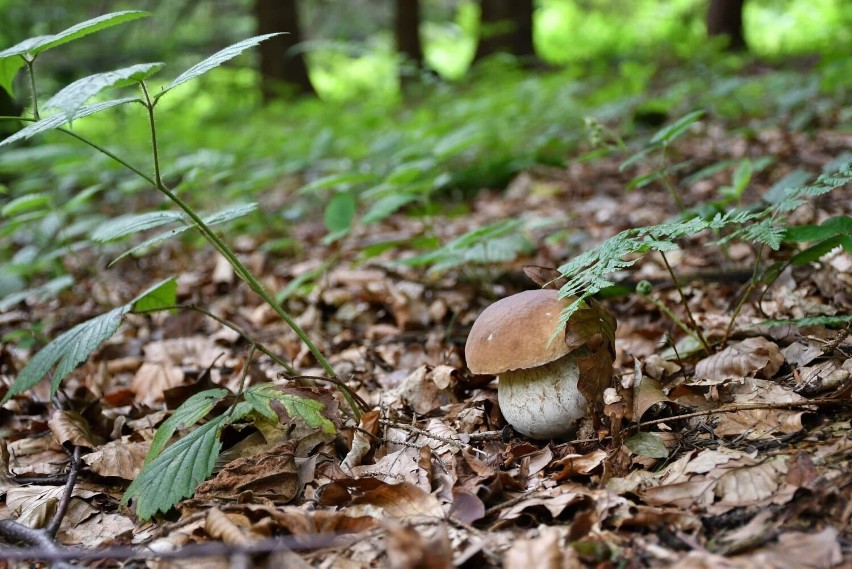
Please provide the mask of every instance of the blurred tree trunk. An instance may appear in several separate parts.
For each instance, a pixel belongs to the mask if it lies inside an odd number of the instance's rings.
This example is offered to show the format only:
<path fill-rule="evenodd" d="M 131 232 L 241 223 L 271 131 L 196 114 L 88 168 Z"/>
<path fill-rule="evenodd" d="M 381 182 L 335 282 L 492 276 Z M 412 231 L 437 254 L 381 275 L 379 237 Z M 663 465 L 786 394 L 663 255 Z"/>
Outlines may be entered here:
<path fill-rule="evenodd" d="M 487 56 L 500 52 L 507 52 L 520 57 L 531 57 L 535 55 L 533 41 L 533 0 L 480 0 L 480 35 L 474 60 L 476 62 Z"/>
<path fill-rule="evenodd" d="M 315 91 L 310 81 L 303 52 L 291 49 L 302 41 L 299 23 L 297 0 L 255 0 L 255 11 L 258 35 L 276 32 L 289 32 L 286 34 L 274 37 L 260 44 L 260 67 L 262 79 L 261 89 L 264 101 L 269 101 L 282 95 L 282 88 L 288 86 L 299 95 L 314 95 Z"/>
<path fill-rule="evenodd" d="M 397 49 L 408 61 L 413 63 L 419 68 L 423 68 L 424 58 L 419 34 L 420 14 L 420 0 L 396 0 L 395 19 L 395 34 Z"/>
<path fill-rule="evenodd" d="M 726 36 L 729 40 L 728 49 L 732 51 L 745 51 L 747 47 L 743 31 L 743 8 L 745 0 L 710 0 L 707 16 L 707 30 L 708 36 Z"/>
<path fill-rule="evenodd" d="M 394 24 L 396 45 L 398 52 L 403 55 L 405 60 L 400 67 L 400 81 L 404 89 L 425 67 L 422 47 L 419 34 L 420 14 L 420 0 L 395 0 L 395 20 Z"/>

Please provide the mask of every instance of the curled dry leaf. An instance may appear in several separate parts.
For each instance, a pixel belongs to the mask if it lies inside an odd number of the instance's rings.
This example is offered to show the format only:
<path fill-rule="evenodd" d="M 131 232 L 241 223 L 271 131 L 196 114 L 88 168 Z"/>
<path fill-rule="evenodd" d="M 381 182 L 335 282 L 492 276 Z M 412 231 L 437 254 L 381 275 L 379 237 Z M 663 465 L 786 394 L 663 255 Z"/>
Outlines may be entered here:
<path fill-rule="evenodd" d="M 697 379 L 723 380 L 727 379 L 751 377 L 757 375 L 766 378 L 772 378 L 784 362 L 784 357 L 776 344 L 762 337 L 754 337 L 732 345 L 719 352 L 700 361 L 696 364 L 695 375 Z"/>
<path fill-rule="evenodd" d="M 355 493 L 350 505 L 343 510 L 352 516 L 362 516 L 387 517 L 403 519 L 418 517 L 443 518 L 443 509 L 436 498 L 413 484 L 405 482 L 397 484 L 389 484 L 378 481 L 378 485 L 371 484 L 372 488 L 361 492 L 357 489 L 365 487 L 356 481 L 336 481 L 347 486 L 349 491 Z"/>
<path fill-rule="evenodd" d="M 633 403 L 633 418 L 640 422 L 647 411 L 652 408 L 657 407 L 661 407 L 666 404 L 675 405 L 664 393 L 658 379 L 642 374 L 642 367 L 637 359 L 635 361 Z"/>
<path fill-rule="evenodd" d="M 215 507 L 208 510 L 205 523 L 205 530 L 213 539 L 220 539 L 225 543 L 229 545 L 244 546 L 248 545 L 252 542 L 231 519 L 218 508 Z"/>
<path fill-rule="evenodd" d="M 386 523 L 385 527 L 388 536 L 386 550 L 390 567 L 397 569 L 447 569 L 453 567 L 453 551 L 447 533 L 447 528 L 443 525 L 416 528 L 410 527 L 404 527 L 394 523 Z"/>
<path fill-rule="evenodd" d="M 196 499 L 207 499 L 226 496 L 234 497 L 245 491 L 250 491 L 260 494 L 269 495 L 278 501 L 286 502 L 293 499 L 299 491 L 299 479 L 294 452 L 296 441 L 288 441 L 272 447 L 265 451 L 249 457 L 236 460 L 225 466 L 216 477 L 199 485 L 196 494 Z"/>
<path fill-rule="evenodd" d="M 374 410 L 363 414 L 360 420 L 359 428 L 354 431 L 351 447 L 341 464 L 341 468 L 345 471 L 349 472 L 354 467 L 360 465 L 362 459 L 370 450 L 373 437 L 377 432 L 378 424 L 379 412 Z"/>
<path fill-rule="evenodd" d="M 428 414 L 444 405 L 458 402 L 453 390 L 456 383 L 455 375 L 458 371 L 450 366 L 440 366 L 434 367 L 423 365 L 407 376 L 401 387 L 401 396 L 404 402 L 411 406 L 414 411 L 421 415 Z"/>
<path fill-rule="evenodd" d="M 64 445 L 79 446 L 89 448 L 97 448 L 99 439 L 91 430 L 88 422 L 83 416 L 76 412 L 70 411 L 58 410 L 53 413 L 48 425 L 58 443 Z"/>
<path fill-rule="evenodd" d="M 125 480 L 134 480 L 139 473 L 151 443 L 150 441 L 140 442 L 129 442 L 126 437 L 120 440 L 113 441 L 102 446 L 96 451 L 83 456 L 82 460 L 99 476 L 121 478 Z"/>
<path fill-rule="evenodd" d="M 540 569 L 581 569 L 583 566 L 576 552 L 573 548 L 565 546 L 566 538 L 557 527 L 543 527 L 538 538 L 517 540 L 505 554 L 503 559 L 504 569 L 529 569 L 533 567 Z"/>
<path fill-rule="evenodd" d="M 607 456 L 607 452 L 601 449 L 599 449 L 585 455 L 577 454 L 570 454 L 554 462 L 552 466 L 562 467 L 561 471 L 553 475 L 554 480 L 560 481 L 573 476 L 580 475 L 588 476 L 595 469 L 603 463 Z"/>

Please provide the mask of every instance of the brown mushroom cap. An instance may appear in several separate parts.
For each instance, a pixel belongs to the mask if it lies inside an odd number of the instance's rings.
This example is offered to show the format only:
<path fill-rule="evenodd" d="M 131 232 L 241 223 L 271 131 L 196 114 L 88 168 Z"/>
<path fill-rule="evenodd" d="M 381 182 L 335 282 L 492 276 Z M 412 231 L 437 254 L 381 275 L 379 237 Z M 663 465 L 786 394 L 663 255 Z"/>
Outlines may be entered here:
<path fill-rule="evenodd" d="M 570 303 L 571 299 L 558 299 L 558 290 L 546 289 L 526 291 L 504 298 L 487 307 L 476 320 L 466 341 L 465 355 L 469 369 L 476 374 L 498 374 L 513 370 L 534 368 L 559 359 L 570 351 L 564 340 L 564 324 L 562 334 L 552 337 L 558 328 L 562 309 Z"/>

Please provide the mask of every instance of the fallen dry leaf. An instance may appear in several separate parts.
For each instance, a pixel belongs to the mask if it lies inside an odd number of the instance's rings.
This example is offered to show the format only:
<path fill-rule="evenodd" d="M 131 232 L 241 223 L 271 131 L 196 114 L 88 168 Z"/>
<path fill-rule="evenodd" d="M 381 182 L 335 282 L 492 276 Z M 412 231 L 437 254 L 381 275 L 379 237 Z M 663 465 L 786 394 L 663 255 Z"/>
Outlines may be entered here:
<path fill-rule="evenodd" d="M 93 452 L 82 456 L 82 460 L 98 475 L 106 477 L 117 477 L 126 480 L 133 480 L 138 475 L 150 446 L 150 441 L 142 442 L 130 442 L 127 438 L 110 442 Z"/>
<path fill-rule="evenodd" d="M 695 376 L 701 379 L 720 380 L 750 377 L 756 375 L 766 378 L 772 378 L 784 362 L 784 357 L 776 344 L 762 337 L 754 337 L 732 345 L 717 353 L 702 360 L 696 365 Z"/>

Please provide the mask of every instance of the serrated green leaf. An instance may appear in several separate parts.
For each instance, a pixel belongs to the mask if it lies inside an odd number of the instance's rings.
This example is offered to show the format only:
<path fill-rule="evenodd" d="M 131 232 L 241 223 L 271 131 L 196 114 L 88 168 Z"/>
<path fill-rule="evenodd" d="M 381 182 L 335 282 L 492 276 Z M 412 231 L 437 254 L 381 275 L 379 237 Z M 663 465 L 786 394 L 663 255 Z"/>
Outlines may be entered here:
<path fill-rule="evenodd" d="M 319 400 L 305 395 L 295 389 L 269 384 L 261 384 L 248 389 L 244 395 L 245 401 L 252 405 L 255 411 L 269 419 L 277 420 L 278 416 L 271 405 L 273 401 L 278 402 L 291 417 L 299 416 L 309 427 L 318 428 L 328 434 L 336 434 L 336 428 L 333 422 L 324 416 L 323 412 L 327 410 L 326 404 Z"/>
<path fill-rule="evenodd" d="M 256 203 L 250 204 L 241 204 L 228 207 L 220 211 L 202 218 L 205 224 L 209 226 L 214 226 L 240 217 L 254 211 L 257 207 Z M 120 255 L 110 263 L 110 266 L 127 256 L 157 244 L 191 229 L 195 228 L 195 224 L 187 224 L 156 235 L 133 247 Z M 185 223 L 189 223 L 188 219 L 181 213 L 179 219 Z"/>
<path fill-rule="evenodd" d="M 324 221 L 328 230 L 333 233 L 345 233 L 350 229 L 356 213 L 356 203 L 355 196 L 350 192 L 337 192 L 332 198 L 327 205 L 324 212 Z"/>
<path fill-rule="evenodd" d="M 184 217 L 183 212 L 173 211 L 155 211 L 138 214 L 130 214 L 119 216 L 104 222 L 90 235 L 91 239 L 98 242 L 104 242 L 114 240 L 129 235 L 171 223 L 181 221 Z"/>
<path fill-rule="evenodd" d="M 148 520 L 158 512 L 166 512 L 182 499 L 190 496 L 201 482 L 211 474 L 222 445 L 218 438 L 219 432 L 226 421 L 226 416 L 219 416 L 195 430 L 169 447 L 144 467 L 125 493 L 121 504 L 127 504 L 130 500 L 135 500 L 136 516 L 142 520 Z"/>
<path fill-rule="evenodd" d="M 659 130 L 650 140 L 651 144 L 661 144 L 666 146 L 679 137 L 694 123 L 704 116 L 705 111 L 701 110 L 697 110 L 687 114 L 671 124 Z"/>
<path fill-rule="evenodd" d="M 27 139 L 38 134 L 61 127 L 70 121 L 68 116 L 62 113 L 59 113 L 40 120 L 24 128 L 0 142 L 0 146 L 4 146 L 16 141 L 23 139 Z M 116 106 L 132 102 L 139 101 L 135 98 L 123 98 L 80 107 L 71 119 L 76 120 L 108 109 Z"/>
<path fill-rule="evenodd" d="M 168 307 L 174 306 L 176 302 L 177 285 L 175 277 L 170 277 L 153 286 L 138 296 L 131 302 L 132 306 L 132 311 L 137 313 L 158 310 Z"/>
<path fill-rule="evenodd" d="M 51 201 L 50 195 L 46 193 L 38 192 L 17 197 L 8 202 L 0 211 L 0 215 L 7 217 L 14 216 L 22 213 L 45 209 L 49 209 Z"/>
<path fill-rule="evenodd" d="M 336 188 L 345 188 L 362 183 L 373 182 L 377 180 L 377 175 L 369 173 L 347 173 L 343 174 L 336 174 L 323 177 L 313 181 L 300 188 L 298 194 L 306 194 L 315 192 L 320 190 Z"/>
<path fill-rule="evenodd" d="M 73 119 L 75 114 L 88 99 L 107 89 L 121 87 L 142 81 L 159 71 L 165 64 L 158 62 L 139 64 L 112 71 L 94 74 L 80 79 L 66 86 L 47 101 L 44 105 L 44 109 L 57 109 L 64 113 L 69 121 Z"/>
<path fill-rule="evenodd" d="M 627 438 L 624 442 L 625 446 L 635 454 L 642 456 L 653 458 L 666 458 L 668 455 L 668 451 L 660 438 L 651 433 L 645 432 L 639 432 Z"/>
<path fill-rule="evenodd" d="M 167 92 L 172 89 L 211 70 L 225 62 L 237 56 L 247 49 L 255 46 L 268 39 L 283 33 L 272 33 L 268 34 L 252 37 L 232 45 L 223 49 L 192 67 L 177 77 L 155 96 L 158 99 Z"/>
<path fill-rule="evenodd" d="M 0 52 L 0 58 L 9 57 L 19 55 L 33 56 L 52 48 L 118 24 L 140 18 L 149 16 L 149 12 L 139 11 L 121 11 L 103 15 L 77 24 L 57 34 L 40 36 L 29 38 L 12 47 Z"/>
<path fill-rule="evenodd" d="M 20 372 L 0 404 L 4 403 L 12 397 L 29 389 L 41 380 L 55 364 L 59 362 L 52 379 L 51 394 L 56 392 L 61 381 L 117 330 L 123 316 L 131 306 L 125 305 L 77 325 L 59 336 L 38 352 Z"/>
<path fill-rule="evenodd" d="M 187 429 L 208 415 L 215 406 L 230 393 L 225 389 L 211 389 L 193 395 L 177 408 L 174 412 L 157 430 L 144 461 L 145 466 L 157 457 L 176 431 Z"/>

